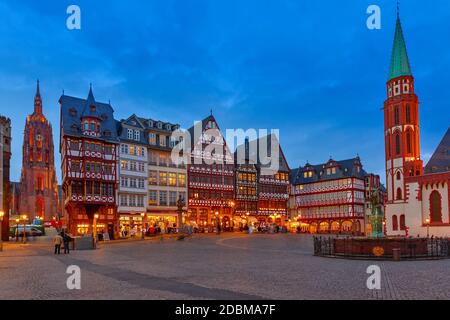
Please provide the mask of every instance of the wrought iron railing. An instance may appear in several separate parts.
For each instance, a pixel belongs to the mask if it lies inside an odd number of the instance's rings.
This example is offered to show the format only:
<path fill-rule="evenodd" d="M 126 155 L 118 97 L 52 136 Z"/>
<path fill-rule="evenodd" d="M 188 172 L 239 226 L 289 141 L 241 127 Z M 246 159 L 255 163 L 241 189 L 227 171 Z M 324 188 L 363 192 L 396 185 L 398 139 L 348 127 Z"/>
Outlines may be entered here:
<path fill-rule="evenodd" d="M 333 257 L 361 258 L 368 259 L 393 259 L 396 253 L 400 259 L 441 259 L 450 258 L 450 238 L 359 238 L 343 237 L 321 236 L 314 236 L 314 255 L 318 256 Z"/>

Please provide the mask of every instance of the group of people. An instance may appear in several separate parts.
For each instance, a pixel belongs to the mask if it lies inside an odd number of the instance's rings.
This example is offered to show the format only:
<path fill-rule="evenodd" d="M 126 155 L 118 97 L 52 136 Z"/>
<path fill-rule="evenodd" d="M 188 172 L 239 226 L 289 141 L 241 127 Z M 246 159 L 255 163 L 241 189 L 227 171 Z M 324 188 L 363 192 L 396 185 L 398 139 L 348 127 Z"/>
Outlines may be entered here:
<path fill-rule="evenodd" d="M 135 225 L 134 227 L 130 228 L 122 227 L 121 232 L 121 237 L 126 239 L 129 235 L 132 239 L 133 238 L 139 235 L 142 235 L 142 232 L 145 236 L 149 236 L 161 234 L 168 234 L 177 233 L 178 231 L 176 224 L 172 224 L 168 224 L 163 226 L 163 229 L 160 224 L 155 224 L 150 226 L 146 228 L 146 227 L 139 228 L 139 227 Z"/>
<path fill-rule="evenodd" d="M 54 249 L 54 254 L 60 254 L 61 252 L 61 247 L 64 243 L 64 254 L 70 254 L 70 243 L 72 239 L 69 234 L 68 234 L 63 231 L 62 232 L 58 232 L 54 239 L 54 244 L 55 248 Z"/>

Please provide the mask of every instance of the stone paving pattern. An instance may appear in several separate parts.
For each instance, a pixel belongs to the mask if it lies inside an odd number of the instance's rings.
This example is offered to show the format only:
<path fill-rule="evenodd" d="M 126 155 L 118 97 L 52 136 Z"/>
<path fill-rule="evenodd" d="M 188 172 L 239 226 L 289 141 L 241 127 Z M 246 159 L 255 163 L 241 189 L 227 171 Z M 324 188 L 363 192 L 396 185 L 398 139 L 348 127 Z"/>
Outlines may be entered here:
<path fill-rule="evenodd" d="M 265 235 L 221 234 L 223 235 L 195 235 L 190 239 L 179 241 L 172 239 L 110 243 L 103 244 L 96 251 L 72 251 L 70 255 L 53 255 L 51 243 L 43 241 L 24 245 L 13 243 L 5 245 L 5 250 L 0 253 L 0 299 L 224 299 L 236 300 L 255 299 L 450 299 L 450 260 L 394 262 L 367 261 L 314 257 L 312 253 L 312 237 L 308 235 L 285 234 Z M 382 272 L 382 290 L 369 290 L 366 286 L 367 277 L 366 268 L 372 264 L 380 265 Z M 81 290 L 68 290 L 66 286 L 66 268 L 70 265 L 78 265 L 81 269 Z"/>

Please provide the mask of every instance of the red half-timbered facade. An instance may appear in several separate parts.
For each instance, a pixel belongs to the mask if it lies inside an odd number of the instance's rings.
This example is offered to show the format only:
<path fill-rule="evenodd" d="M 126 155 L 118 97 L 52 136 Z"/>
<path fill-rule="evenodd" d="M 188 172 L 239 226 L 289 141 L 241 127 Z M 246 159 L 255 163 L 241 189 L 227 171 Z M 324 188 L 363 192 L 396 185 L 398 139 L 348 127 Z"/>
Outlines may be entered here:
<path fill-rule="evenodd" d="M 296 175 L 291 175 L 297 213 L 297 217 L 294 217 L 299 223 L 302 232 L 316 233 L 349 233 L 358 234 L 364 232 L 365 208 L 365 178 L 367 175 L 362 167 L 359 157 L 341 161 L 337 161 L 330 159 L 327 163 L 316 165 L 307 164 L 296 171 Z"/>
<path fill-rule="evenodd" d="M 188 213 L 186 221 L 204 231 L 208 230 L 211 231 L 220 224 L 223 231 L 232 231 L 234 227 L 233 217 L 235 208 L 234 189 L 234 161 L 213 115 L 208 116 L 189 130 L 192 148 L 190 164 L 188 166 Z"/>
<path fill-rule="evenodd" d="M 118 236 L 118 224 L 117 203 L 116 199 L 118 183 L 118 143 L 116 123 L 113 117 L 113 110 L 110 104 L 95 102 L 91 87 L 87 100 L 64 95 L 60 98 L 61 110 L 61 140 L 60 149 L 61 157 L 63 198 L 68 230 L 74 235 L 92 234 L 93 230 L 94 218 L 98 216 L 95 222 L 97 232 L 103 234 L 108 233 L 111 240 Z"/>
<path fill-rule="evenodd" d="M 275 223 L 278 225 L 284 225 L 287 219 L 289 195 L 289 181 L 290 169 L 279 142 L 278 138 L 274 135 L 270 135 L 262 137 L 258 140 L 258 162 L 257 166 L 258 174 L 258 209 L 256 218 L 259 223 Z M 261 158 L 262 154 L 260 149 L 267 146 L 267 150 L 266 155 L 272 158 L 270 164 L 264 164 Z M 272 150 L 272 145 L 278 149 L 277 154 Z M 274 170 L 270 169 L 275 161 L 277 164 Z"/>

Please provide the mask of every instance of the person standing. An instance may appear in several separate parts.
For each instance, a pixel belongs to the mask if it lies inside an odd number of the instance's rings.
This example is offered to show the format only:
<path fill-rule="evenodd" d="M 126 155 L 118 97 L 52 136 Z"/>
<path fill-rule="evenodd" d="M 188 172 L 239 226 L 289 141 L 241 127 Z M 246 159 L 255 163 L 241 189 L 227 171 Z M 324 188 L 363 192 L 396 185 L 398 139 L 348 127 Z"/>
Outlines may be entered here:
<path fill-rule="evenodd" d="M 64 245 L 64 254 L 70 254 L 70 243 L 72 239 L 71 238 L 67 233 L 64 233 L 63 239 Z"/>
<path fill-rule="evenodd" d="M 54 243 L 55 247 L 54 254 L 60 254 L 61 247 L 62 241 L 63 243 L 63 239 L 59 233 L 55 236 Z"/>

